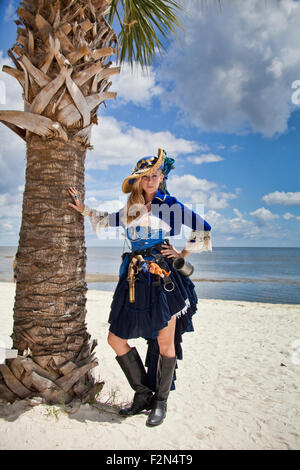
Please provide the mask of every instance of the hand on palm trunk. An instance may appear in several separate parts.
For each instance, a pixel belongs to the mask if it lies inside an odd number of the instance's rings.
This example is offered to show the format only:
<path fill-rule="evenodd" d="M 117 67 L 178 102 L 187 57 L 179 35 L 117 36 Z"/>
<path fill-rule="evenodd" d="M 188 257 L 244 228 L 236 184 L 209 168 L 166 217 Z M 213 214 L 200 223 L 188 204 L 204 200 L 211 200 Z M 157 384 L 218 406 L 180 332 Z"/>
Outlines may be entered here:
<path fill-rule="evenodd" d="M 81 213 L 84 209 L 84 205 L 82 202 L 81 197 L 81 193 L 78 191 L 73 187 L 69 187 L 69 191 L 70 195 L 74 198 L 75 204 L 69 203 L 68 205 L 76 210 Z"/>

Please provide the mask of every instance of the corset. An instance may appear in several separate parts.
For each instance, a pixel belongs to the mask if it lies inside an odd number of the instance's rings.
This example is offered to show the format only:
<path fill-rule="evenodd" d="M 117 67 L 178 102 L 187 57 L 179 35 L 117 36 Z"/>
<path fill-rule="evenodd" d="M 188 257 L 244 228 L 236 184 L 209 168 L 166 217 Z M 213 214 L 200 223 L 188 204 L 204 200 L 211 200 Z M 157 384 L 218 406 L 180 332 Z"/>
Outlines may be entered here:
<path fill-rule="evenodd" d="M 142 250 L 156 245 L 163 242 L 170 231 L 171 227 L 163 221 L 152 215 L 147 215 L 138 221 L 133 221 L 134 223 L 129 224 L 126 230 L 126 235 L 131 244 L 131 251 Z M 128 268 L 129 264 L 129 255 L 125 254 L 124 258 L 119 271 L 120 276 L 121 278 Z M 153 257 L 144 257 L 144 259 L 150 259 Z"/>

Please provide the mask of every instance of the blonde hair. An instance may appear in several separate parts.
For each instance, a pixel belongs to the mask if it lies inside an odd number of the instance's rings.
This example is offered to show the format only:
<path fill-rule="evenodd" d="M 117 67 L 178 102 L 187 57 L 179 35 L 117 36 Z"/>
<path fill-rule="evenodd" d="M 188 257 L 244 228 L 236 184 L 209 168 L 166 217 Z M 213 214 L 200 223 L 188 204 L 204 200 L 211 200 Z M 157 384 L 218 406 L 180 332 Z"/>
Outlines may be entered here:
<path fill-rule="evenodd" d="M 141 215 L 142 213 L 147 212 L 146 206 L 146 202 L 144 196 L 144 192 L 141 184 L 141 180 L 142 176 L 135 179 L 132 185 L 132 189 L 130 194 L 128 197 L 126 207 L 127 221 L 127 225 Z M 159 189 L 162 190 L 163 188 L 163 180 L 159 185 Z M 161 171 L 162 174 L 162 170 Z"/>

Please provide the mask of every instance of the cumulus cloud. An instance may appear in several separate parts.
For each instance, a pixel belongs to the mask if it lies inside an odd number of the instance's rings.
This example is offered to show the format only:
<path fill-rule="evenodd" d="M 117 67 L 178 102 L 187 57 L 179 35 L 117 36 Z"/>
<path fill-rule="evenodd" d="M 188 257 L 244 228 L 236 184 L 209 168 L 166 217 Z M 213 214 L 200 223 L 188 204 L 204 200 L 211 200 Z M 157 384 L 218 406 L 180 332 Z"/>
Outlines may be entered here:
<path fill-rule="evenodd" d="M 266 208 L 263 207 L 249 213 L 251 215 L 262 222 L 266 222 L 279 218 L 280 216 L 276 214 L 274 214 Z"/>
<path fill-rule="evenodd" d="M 109 212 L 109 213 L 118 211 L 125 205 L 121 202 L 122 201 L 117 199 L 109 200 L 107 199 L 103 201 L 98 201 L 98 199 L 94 196 L 88 196 L 85 201 L 85 202 L 89 207 L 94 208 L 98 210 L 105 211 Z M 92 191 L 87 191 L 87 195 L 89 195 L 94 192 Z"/>
<path fill-rule="evenodd" d="M 300 216 L 295 216 L 295 215 L 288 212 L 284 214 L 283 215 L 282 217 L 286 220 L 292 220 L 290 219 L 300 220 Z"/>
<path fill-rule="evenodd" d="M 293 205 L 299 205 L 300 203 L 300 192 L 285 192 L 275 191 L 273 192 L 268 194 L 262 197 L 262 200 L 268 204 Z"/>
<path fill-rule="evenodd" d="M 113 82 L 113 91 L 117 91 L 117 100 L 113 101 L 113 106 L 120 106 L 130 102 L 138 106 L 147 107 L 149 106 L 153 98 L 159 96 L 163 91 L 162 87 L 157 84 L 157 80 L 156 71 L 151 67 L 144 71 L 139 64 L 135 63 L 132 69 L 128 63 L 124 63 L 121 67 L 121 73 L 115 76 Z"/>
<path fill-rule="evenodd" d="M 1 100 L 0 109 L 3 110 L 24 110 L 24 106 L 22 96 L 23 90 L 21 86 L 17 80 L 11 76 L 6 73 L 2 72 L 2 67 L 5 65 L 15 68 L 15 67 L 11 59 L 5 56 L 2 50 L 0 50 L 0 79 L 4 92 L 5 100 Z"/>
<path fill-rule="evenodd" d="M 158 148 L 164 148 L 170 156 L 174 156 L 190 154 L 198 151 L 198 146 L 197 142 L 175 137 L 170 131 L 154 132 L 147 130 L 140 129 L 124 122 L 120 122 L 112 117 L 102 117 L 98 126 L 94 126 L 92 133 L 92 143 L 94 146 L 94 152 L 88 152 L 87 163 L 87 169 L 106 169 L 110 166 L 119 165 L 130 165 L 134 166 L 139 156 L 156 154 Z"/>
<path fill-rule="evenodd" d="M 285 220 L 289 220 L 295 217 L 294 216 L 294 215 L 288 212 L 284 214 L 283 213 L 283 217 Z"/>
<path fill-rule="evenodd" d="M 212 227 L 212 231 L 213 241 L 216 237 L 220 242 L 229 241 L 235 241 L 239 244 L 242 240 L 244 243 L 261 242 L 263 246 L 266 243 L 276 243 L 282 241 L 282 239 L 294 241 L 294 232 L 287 227 L 282 227 L 277 221 L 278 217 L 268 217 L 260 212 L 258 212 L 258 216 L 251 220 L 247 219 L 247 213 L 241 213 L 238 209 L 234 208 L 233 211 L 237 217 L 228 217 L 221 213 L 215 210 L 208 210 L 205 214 L 205 219 L 209 222 Z"/>
<path fill-rule="evenodd" d="M 195 164 L 201 165 L 199 164 L 207 163 L 216 162 L 224 160 L 225 159 L 217 155 L 211 153 L 207 153 L 209 154 L 203 154 L 199 156 L 195 156 L 187 157 L 187 160 Z"/>
<path fill-rule="evenodd" d="M 262 227 L 254 221 L 250 221 L 245 218 L 240 216 L 230 218 L 223 215 L 215 210 L 208 210 L 205 215 L 207 220 L 210 224 L 212 226 L 213 232 L 223 236 L 229 237 L 231 239 L 256 239 L 260 237 L 262 233 Z"/>
<path fill-rule="evenodd" d="M 294 0 L 288 0 L 264 3 L 260 0 L 245 2 L 222 2 L 222 13 L 218 8 L 200 9 L 198 0 L 182 1 L 184 9 L 182 20 L 185 30 L 171 46 L 166 55 L 161 75 L 172 89 L 161 97 L 165 105 L 179 107 L 185 118 L 203 131 L 234 133 L 258 132 L 266 136 L 285 132 L 291 111 L 296 109 L 291 100 L 292 92 L 291 83 L 300 76 L 299 28 L 300 16 L 300 3 Z"/>
<path fill-rule="evenodd" d="M 168 181 L 168 187 L 171 194 L 174 193 L 179 200 L 181 198 L 193 204 L 204 205 L 205 208 L 218 209 L 222 209 L 226 208 L 231 200 L 236 198 L 239 193 L 239 188 L 236 188 L 235 193 L 222 191 L 220 187 L 217 183 L 203 179 L 198 178 L 193 175 L 187 174 L 180 176 L 172 176 Z"/>

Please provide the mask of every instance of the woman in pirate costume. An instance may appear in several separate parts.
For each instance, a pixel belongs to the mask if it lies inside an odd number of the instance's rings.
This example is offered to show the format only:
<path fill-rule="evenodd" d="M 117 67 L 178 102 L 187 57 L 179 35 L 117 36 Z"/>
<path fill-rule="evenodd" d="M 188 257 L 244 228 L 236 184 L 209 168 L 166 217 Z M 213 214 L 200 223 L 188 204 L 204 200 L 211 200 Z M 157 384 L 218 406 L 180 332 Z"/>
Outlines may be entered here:
<path fill-rule="evenodd" d="M 132 405 L 119 411 L 121 415 L 128 416 L 137 414 L 144 410 L 151 410 L 145 423 L 149 426 L 157 426 L 165 419 L 169 392 L 175 389 L 177 359 L 182 359 L 182 334 L 188 331 L 193 331 L 192 317 L 197 307 L 197 297 L 193 283 L 189 277 L 192 272 L 192 266 L 184 260 L 190 252 L 198 252 L 211 250 L 210 225 L 196 213 L 185 206 L 168 192 L 166 182 L 170 170 L 174 168 L 174 159 L 168 157 L 164 151 L 159 148 L 158 157 L 145 157 L 139 160 L 131 175 L 123 180 L 122 191 L 130 194 L 126 206 L 116 213 L 103 212 L 91 209 L 82 203 L 80 193 L 73 187 L 69 188 L 70 194 L 75 200 L 75 204 L 68 204 L 89 218 L 95 234 L 104 227 L 115 226 L 123 226 L 131 246 L 131 251 L 123 253 L 119 281 L 115 289 L 108 321 L 110 325 L 109 329 L 108 342 L 115 352 L 117 361 L 135 392 Z M 180 234 L 182 224 L 192 228 L 191 234 L 181 253 L 171 245 L 166 237 Z M 128 339 L 142 337 L 147 340 L 148 346 L 145 362 L 146 370 L 136 348 L 129 346 Z"/>

